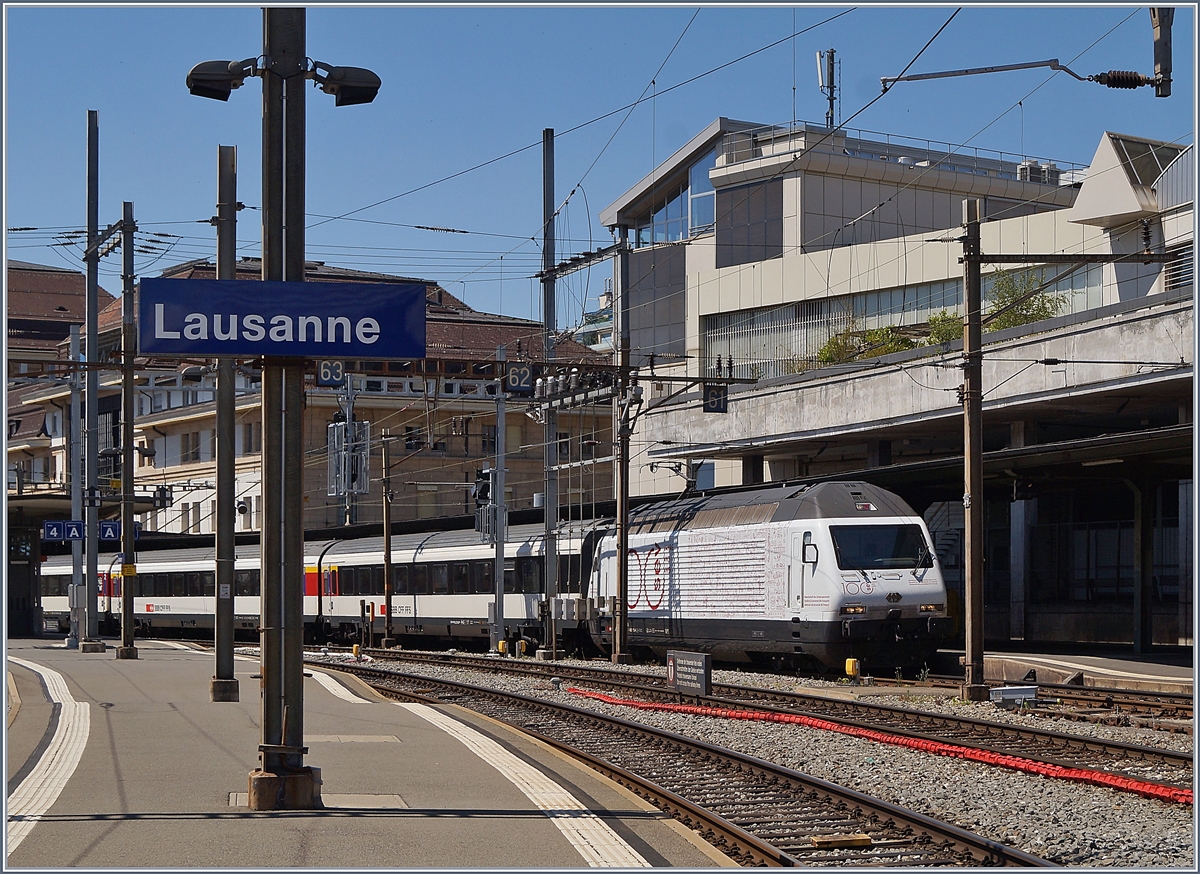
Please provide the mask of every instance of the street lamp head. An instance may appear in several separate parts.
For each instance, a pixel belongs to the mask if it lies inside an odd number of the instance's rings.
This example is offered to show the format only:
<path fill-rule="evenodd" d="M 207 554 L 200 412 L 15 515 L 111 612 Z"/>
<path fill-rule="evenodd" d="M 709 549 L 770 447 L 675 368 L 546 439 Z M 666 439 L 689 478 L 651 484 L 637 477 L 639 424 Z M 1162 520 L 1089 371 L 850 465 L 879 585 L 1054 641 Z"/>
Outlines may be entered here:
<path fill-rule="evenodd" d="M 187 76 L 186 83 L 191 94 L 227 102 L 232 90 L 241 86 L 247 76 L 256 75 L 255 58 L 243 61 L 228 61 L 218 60 L 202 62 L 193 67 Z"/>
<path fill-rule="evenodd" d="M 355 105 L 371 103 L 375 98 L 382 83 L 378 75 L 368 69 L 345 66 L 331 66 L 319 61 L 313 61 L 313 70 L 310 74 L 324 93 L 335 95 L 335 106 Z"/>

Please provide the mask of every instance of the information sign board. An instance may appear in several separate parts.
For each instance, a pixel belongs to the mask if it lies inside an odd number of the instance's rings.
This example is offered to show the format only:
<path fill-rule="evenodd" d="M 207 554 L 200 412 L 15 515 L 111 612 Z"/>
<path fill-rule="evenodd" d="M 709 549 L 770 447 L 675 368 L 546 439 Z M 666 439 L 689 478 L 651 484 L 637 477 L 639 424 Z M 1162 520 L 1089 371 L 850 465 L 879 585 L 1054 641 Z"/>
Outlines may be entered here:
<path fill-rule="evenodd" d="M 140 285 L 138 305 L 138 350 L 141 355 L 196 357 L 300 357 L 314 359 L 358 359 L 425 358 L 425 332 L 426 285 L 418 283 L 383 284 L 379 283 L 301 282 L 143 278 Z"/>
<path fill-rule="evenodd" d="M 667 651 L 667 681 L 669 686 L 682 693 L 699 696 L 708 696 L 711 691 L 711 654 L 682 651 Z"/>

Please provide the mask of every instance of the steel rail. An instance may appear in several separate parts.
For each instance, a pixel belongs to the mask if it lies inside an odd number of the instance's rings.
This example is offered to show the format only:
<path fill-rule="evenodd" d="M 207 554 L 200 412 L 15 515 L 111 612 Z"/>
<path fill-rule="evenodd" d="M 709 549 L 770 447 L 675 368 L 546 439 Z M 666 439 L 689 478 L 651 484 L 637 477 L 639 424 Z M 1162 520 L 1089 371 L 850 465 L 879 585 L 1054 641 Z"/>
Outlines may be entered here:
<path fill-rule="evenodd" d="M 691 699 L 719 707 L 745 708 L 748 702 L 765 710 L 779 709 L 762 705 L 763 700 L 777 703 L 790 712 L 878 730 L 882 724 L 892 733 L 922 739 L 947 740 L 946 735 L 929 735 L 929 728 L 955 733 L 954 742 L 964 746 L 1010 754 L 1055 765 L 1095 767 L 1097 756 L 1119 760 L 1159 763 L 1174 768 L 1192 770 L 1193 754 L 1135 744 L 1089 738 L 1067 733 L 861 701 L 850 701 L 816 694 L 713 683 L 714 696 L 706 699 Z M 679 701 L 681 695 L 668 687 L 664 677 L 604 668 L 590 668 L 502 658 L 372 650 L 370 654 L 381 659 L 435 663 L 441 666 L 540 676 L 560 676 L 659 700 Z M 1028 750 L 1030 743 L 1052 751 L 1053 755 Z M 921 726 L 925 731 L 906 728 L 905 724 Z M 1077 758 L 1061 758 L 1060 754 L 1074 754 Z M 996 745 L 1004 739 L 1008 746 Z"/>

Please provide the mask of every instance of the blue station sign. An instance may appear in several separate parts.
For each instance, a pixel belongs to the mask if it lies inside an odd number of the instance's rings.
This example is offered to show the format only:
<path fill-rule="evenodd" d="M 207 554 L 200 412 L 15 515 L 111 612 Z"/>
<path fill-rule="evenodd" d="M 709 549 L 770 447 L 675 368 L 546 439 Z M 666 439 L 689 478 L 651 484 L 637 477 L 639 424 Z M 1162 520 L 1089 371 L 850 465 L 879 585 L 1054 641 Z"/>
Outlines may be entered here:
<path fill-rule="evenodd" d="M 317 358 L 419 359 L 426 357 L 426 285 L 417 283 L 388 284 L 144 278 L 140 284 L 138 308 L 138 347 L 140 355 L 195 357 L 245 357 L 268 356 Z"/>

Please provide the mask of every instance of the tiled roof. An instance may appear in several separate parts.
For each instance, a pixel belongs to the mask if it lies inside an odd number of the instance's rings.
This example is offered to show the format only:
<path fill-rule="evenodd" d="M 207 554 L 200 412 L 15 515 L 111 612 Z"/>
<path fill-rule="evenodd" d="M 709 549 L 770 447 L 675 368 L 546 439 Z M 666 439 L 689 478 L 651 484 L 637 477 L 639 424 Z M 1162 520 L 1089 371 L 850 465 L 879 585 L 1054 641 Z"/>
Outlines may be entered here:
<path fill-rule="evenodd" d="M 83 272 L 10 260 L 7 264 L 7 308 L 9 349 L 19 354 L 20 350 L 52 350 L 68 335 L 70 324 L 83 324 L 86 318 L 86 278 Z M 115 298 L 99 287 L 97 300 L 101 310 L 110 305 Z"/>

